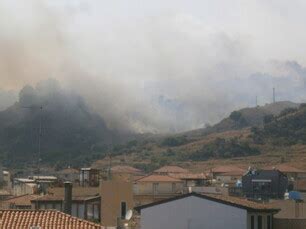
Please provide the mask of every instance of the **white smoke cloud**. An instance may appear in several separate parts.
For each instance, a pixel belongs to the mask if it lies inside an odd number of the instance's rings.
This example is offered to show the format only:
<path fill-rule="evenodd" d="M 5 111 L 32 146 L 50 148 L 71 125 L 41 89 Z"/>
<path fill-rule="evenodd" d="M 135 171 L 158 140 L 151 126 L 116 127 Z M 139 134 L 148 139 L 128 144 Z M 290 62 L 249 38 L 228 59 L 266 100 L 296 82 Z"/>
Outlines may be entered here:
<path fill-rule="evenodd" d="M 29 83 L 34 84 L 39 81 L 52 77 L 60 80 L 63 85 L 69 89 L 77 90 L 106 121 L 111 128 L 132 129 L 139 132 L 156 132 L 179 131 L 197 128 L 208 122 L 212 123 L 218 121 L 233 109 L 254 104 L 255 96 L 259 96 L 261 103 L 269 102 L 272 87 L 279 87 L 279 98 L 303 101 L 304 97 L 305 77 L 303 67 L 286 60 L 296 60 L 302 64 L 306 64 L 303 49 L 305 33 L 301 31 L 302 25 L 301 19 L 306 19 L 301 10 L 306 8 L 302 0 L 295 5 L 288 1 L 266 3 L 266 1 L 197 1 L 188 2 L 175 0 L 147 2 L 136 1 L 72 0 L 30 0 L 22 2 L 15 0 L 3 0 L 0 4 L 0 63 L 1 81 L 5 89 L 15 89 Z M 287 31 L 299 35 L 293 37 Z M 285 16 L 279 16 L 285 12 Z"/>

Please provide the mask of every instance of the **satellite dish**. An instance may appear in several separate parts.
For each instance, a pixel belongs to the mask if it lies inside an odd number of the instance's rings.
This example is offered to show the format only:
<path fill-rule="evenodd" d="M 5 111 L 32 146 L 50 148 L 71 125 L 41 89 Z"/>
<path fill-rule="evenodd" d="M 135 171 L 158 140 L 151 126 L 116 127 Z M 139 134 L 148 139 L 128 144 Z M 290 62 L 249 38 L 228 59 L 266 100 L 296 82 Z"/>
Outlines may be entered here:
<path fill-rule="evenodd" d="M 131 219 L 133 215 L 133 211 L 132 210 L 128 210 L 125 216 L 126 221 L 127 220 L 130 220 Z"/>

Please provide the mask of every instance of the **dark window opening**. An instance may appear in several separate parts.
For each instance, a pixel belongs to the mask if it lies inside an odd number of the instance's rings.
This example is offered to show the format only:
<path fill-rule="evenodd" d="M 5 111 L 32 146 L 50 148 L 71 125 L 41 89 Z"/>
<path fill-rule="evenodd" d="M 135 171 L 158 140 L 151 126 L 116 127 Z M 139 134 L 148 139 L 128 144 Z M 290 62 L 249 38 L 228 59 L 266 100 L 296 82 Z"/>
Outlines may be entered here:
<path fill-rule="evenodd" d="M 258 229 L 262 229 L 262 216 L 258 216 Z"/>
<path fill-rule="evenodd" d="M 127 210 L 126 202 L 121 202 L 121 218 L 124 219 L 125 219 L 126 214 Z"/>
<path fill-rule="evenodd" d="M 267 229 L 271 229 L 271 216 L 267 216 Z"/>
<path fill-rule="evenodd" d="M 255 219 L 254 221 L 254 216 L 251 216 L 251 229 L 255 229 L 255 221 L 254 223 Z"/>

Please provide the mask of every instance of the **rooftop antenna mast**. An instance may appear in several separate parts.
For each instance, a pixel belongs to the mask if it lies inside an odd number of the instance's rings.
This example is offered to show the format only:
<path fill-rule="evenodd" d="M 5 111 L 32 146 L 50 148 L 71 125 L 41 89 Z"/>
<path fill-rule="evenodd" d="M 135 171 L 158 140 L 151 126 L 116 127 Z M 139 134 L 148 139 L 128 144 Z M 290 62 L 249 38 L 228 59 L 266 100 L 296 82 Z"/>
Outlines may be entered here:
<path fill-rule="evenodd" d="M 41 105 L 39 106 L 24 106 L 21 108 L 30 109 L 38 109 L 40 110 L 39 121 L 38 139 L 38 151 L 37 155 L 38 159 L 37 162 L 37 166 L 38 180 L 39 178 L 40 170 L 41 154 L 41 146 L 42 130 L 42 116 L 43 106 Z"/>

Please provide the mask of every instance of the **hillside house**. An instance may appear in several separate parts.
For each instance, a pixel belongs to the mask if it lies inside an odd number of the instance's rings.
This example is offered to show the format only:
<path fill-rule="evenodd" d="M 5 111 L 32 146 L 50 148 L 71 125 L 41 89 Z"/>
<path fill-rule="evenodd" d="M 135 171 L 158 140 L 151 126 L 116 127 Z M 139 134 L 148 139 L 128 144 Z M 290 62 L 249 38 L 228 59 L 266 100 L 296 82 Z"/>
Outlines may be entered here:
<path fill-rule="evenodd" d="M 242 177 L 242 186 L 243 192 L 247 198 L 258 199 L 263 199 L 261 200 L 270 199 L 283 199 L 288 186 L 288 179 L 285 174 L 277 170 L 250 170 L 247 174 Z"/>
<path fill-rule="evenodd" d="M 141 229 L 154 229 L 158 228 L 177 229 L 205 229 L 203 228 L 212 229 L 266 229 L 273 229 L 273 215 L 278 212 L 278 209 L 266 205 L 253 202 L 243 199 L 231 197 L 227 197 L 220 195 L 204 195 L 193 193 L 189 193 L 172 198 L 157 202 L 141 206 L 135 208 L 140 214 L 140 219 Z"/>
<path fill-rule="evenodd" d="M 177 174 L 182 173 L 191 173 L 186 169 L 182 168 L 178 166 L 164 166 L 160 168 L 154 171 L 153 170 L 153 174 L 162 175 Z"/>
<path fill-rule="evenodd" d="M 223 166 L 218 166 L 211 169 L 209 172 L 210 173 L 212 178 L 218 180 L 218 177 L 222 183 L 222 179 L 229 180 L 231 180 L 236 177 L 240 175 L 242 175 L 247 171 L 237 166 L 229 165 L 221 165 Z"/>
<path fill-rule="evenodd" d="M 111 176 L 112 180 L 119 180 L 132 181 L 143 176 L 144 176 L 144 172 L 136 168 L 130 166 L 124 165 L 116 165 L 118 166 L 113 166 L 111 169 Z"/>

